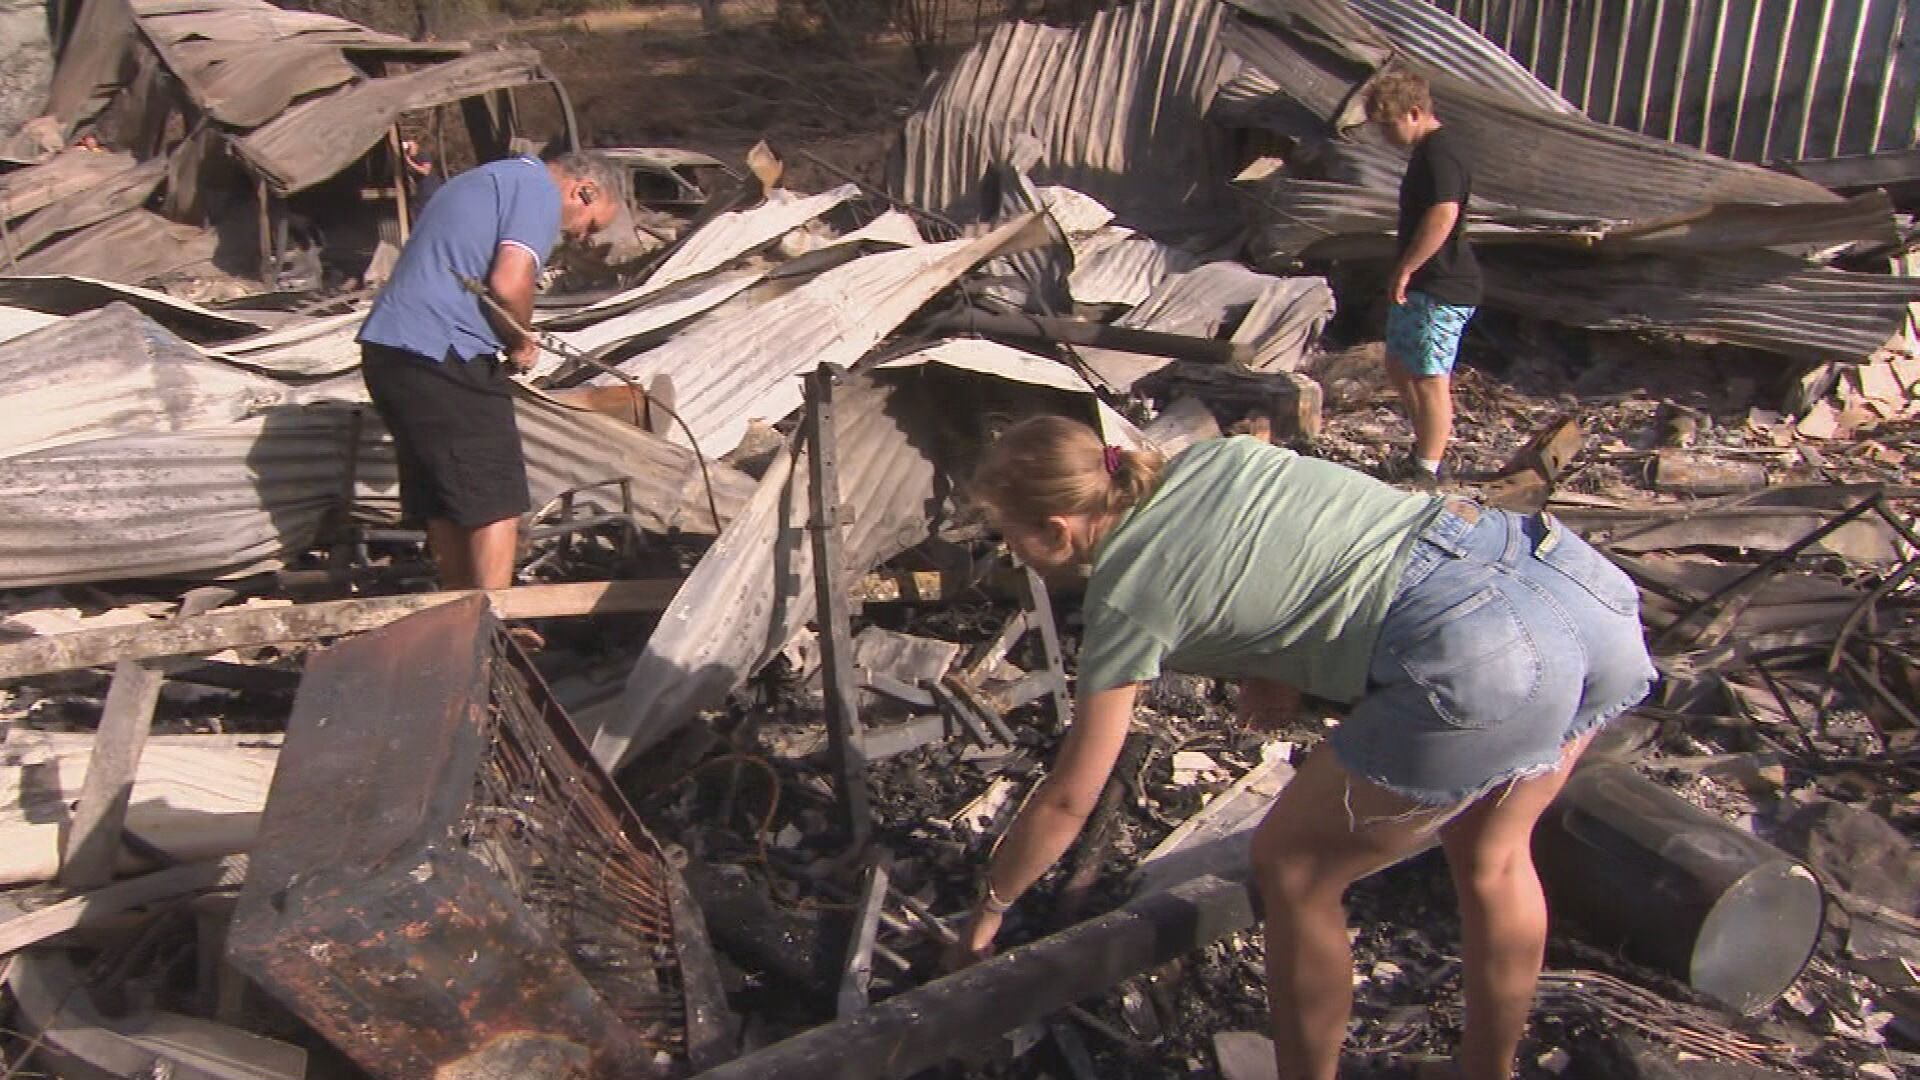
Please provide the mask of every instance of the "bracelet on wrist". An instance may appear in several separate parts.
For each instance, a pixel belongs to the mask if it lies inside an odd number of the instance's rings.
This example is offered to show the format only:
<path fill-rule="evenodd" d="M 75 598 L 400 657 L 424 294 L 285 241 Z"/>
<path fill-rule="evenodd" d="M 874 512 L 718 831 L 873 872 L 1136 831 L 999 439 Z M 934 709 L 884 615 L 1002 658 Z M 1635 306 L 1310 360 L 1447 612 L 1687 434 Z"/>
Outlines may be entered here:
<path fill-rule="evenodd" d="M 983 909 L 990 914 L 1003 915 L 1007 913 L 1013 905 L 1012 901 L 1002 899 L 997 893 L 989 876 L 985 882 L 985 888 L 982 904 Z"/>

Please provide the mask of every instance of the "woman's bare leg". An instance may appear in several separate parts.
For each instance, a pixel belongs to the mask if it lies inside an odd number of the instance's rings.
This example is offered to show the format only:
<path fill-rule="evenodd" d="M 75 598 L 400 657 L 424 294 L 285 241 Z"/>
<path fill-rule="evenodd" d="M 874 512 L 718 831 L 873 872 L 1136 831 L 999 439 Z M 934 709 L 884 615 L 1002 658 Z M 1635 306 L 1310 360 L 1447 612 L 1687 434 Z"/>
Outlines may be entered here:
<path fill-rule="evenodd" d="M 1459 900 L 1463 940 L 1463 981 L 1467 1020 L 1457 1059 L 1463 1080 L 1507 1080 L 1532 1007 L 1547 935 L 1547 908 L 1531 855 L 1531 839 L 1535 824 L 1565 784 L 1590 735 L 1566 747 L 1558 770 L 1516 782 L 1486 795 L 1441 829 L 1442 843 Z"/>

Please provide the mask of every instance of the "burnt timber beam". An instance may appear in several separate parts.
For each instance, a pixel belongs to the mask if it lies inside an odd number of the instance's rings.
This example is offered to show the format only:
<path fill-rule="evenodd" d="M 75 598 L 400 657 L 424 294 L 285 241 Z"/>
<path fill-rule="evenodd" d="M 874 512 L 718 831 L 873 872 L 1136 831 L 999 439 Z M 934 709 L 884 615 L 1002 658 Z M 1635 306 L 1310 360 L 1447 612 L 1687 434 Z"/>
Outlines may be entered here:
<path fill-rule="evenodd" d="M 1002 315 L 970 311 L 939 316 L 932 321 L 931 328 L 939 331 L 976 334 L 987 337 L 1033 343 L 1096 347 L 1203 363 L 1245 366 L 1253 360 L 1254 350 L 1248 345 L 1206 338 L 1121 327 L 1069 318 L 1023 315 Z"/>
<path fill-rule="evenodd" d="M 103 627 L 40 637 L 0 647 L 0 679 L 22 678 L 125 661 L 194 654 L 363 632 L 383 626 L 412 613 L 475 595 L 469 591 L 448 591 L 219 612 L 140 625 Z M 486 593 L 502 620 L 663 611 L 679 587 L 679 581 L 645 579 L 516 587 Z"/>
<path fill-rule="evenodd" d="M 1133 901 L 1116 910 L 875 1005 L 856 1017 L 815 1028 L 700 1075 L 707 1080 L 748 1080 L 775 1075 L 785 1080 L 864 1080 L 907 1077 L 1020 1026 L 1047 1017 L 1080 1000 L 1254 923 L 1256 907 L 1245 882 L 1207 875 Z"/>

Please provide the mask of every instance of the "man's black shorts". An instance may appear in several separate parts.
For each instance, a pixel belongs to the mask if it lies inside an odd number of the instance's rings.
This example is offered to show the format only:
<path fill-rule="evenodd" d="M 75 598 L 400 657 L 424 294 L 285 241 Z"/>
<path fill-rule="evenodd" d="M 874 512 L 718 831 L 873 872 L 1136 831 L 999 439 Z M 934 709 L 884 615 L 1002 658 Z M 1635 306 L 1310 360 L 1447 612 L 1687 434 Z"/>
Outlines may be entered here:
<path fill-rule="evenodd" d="M 493 357 L 435 362 L 408 351 L 362 342 L 363 376 L 373 403 L 393 439 L 397 453 L 403 521 L 417 526 L 433 519 L 446 519 L 466 529 L 521 515 L 530 508 L 527 475 L 514 412 L 511 381 L 504 363 Z"/>

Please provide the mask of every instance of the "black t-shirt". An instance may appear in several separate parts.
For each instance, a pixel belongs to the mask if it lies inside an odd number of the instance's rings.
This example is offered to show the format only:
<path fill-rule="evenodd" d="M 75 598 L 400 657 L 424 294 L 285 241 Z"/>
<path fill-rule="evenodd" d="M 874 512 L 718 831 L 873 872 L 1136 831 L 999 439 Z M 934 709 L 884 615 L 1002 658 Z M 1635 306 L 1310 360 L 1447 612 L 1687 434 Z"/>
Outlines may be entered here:
<path fill-rule="evenodd" d="M 1424 216 L 1435 204 L 1457 202 L 1462 210 L 1444 244 L 1413 276 L 1409 286 L 1444 304 L 1475 306 L 1481 302 L 1482 280 L 1480 269 L 1464 233 L 1471 191 L 1471 173 L 1464 155 L 1445 127 L 1435 130 L 1415 145 L 1399 191 L 1398 247 L 1404 253 Z"/>

